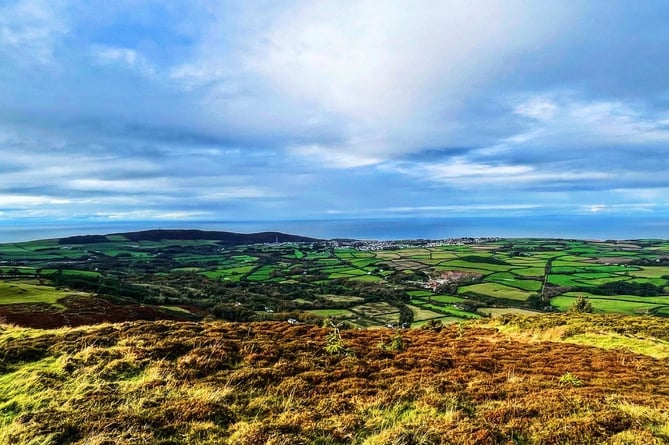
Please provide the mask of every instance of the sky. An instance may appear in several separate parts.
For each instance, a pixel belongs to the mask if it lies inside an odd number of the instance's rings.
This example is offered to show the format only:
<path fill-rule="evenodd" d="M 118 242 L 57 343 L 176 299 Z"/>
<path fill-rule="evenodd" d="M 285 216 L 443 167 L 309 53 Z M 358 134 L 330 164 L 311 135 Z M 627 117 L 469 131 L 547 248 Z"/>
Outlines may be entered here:
<path fill-rule="evenodd" d="M 396 0 L 279 1 L 119 0 L 111 2 L 72 0 L 0 0 L 0 221 L 211 221 L 399 217 L 499 217 L 575 215 L 669 216 L 669 1 L 502 1 Z"/>

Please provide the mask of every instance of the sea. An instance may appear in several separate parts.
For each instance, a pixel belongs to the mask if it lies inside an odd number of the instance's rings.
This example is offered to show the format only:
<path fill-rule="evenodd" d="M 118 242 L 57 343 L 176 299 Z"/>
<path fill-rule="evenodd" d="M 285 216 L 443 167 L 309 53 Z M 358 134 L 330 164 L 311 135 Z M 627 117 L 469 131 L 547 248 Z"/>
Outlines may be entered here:
<path fill-rule="evenodd" d="M 655 239 L 669 239 L 669 217 L 647 217 L 594 214 L 590 215 L 546 215 L 483 217 L 426 217 L 370 218 L 237 221 L 61 221 L 0 221 L 0 243 L 15 242 L 55 238 L 77 235 L 118 233 L 151 229 L 190 229 L 213 230 L 247 233 L 275 231 L 324 239 L 345 238 L 372 240 L 439 239 L 466 237 L 550 238 L 598 240 Z"/>

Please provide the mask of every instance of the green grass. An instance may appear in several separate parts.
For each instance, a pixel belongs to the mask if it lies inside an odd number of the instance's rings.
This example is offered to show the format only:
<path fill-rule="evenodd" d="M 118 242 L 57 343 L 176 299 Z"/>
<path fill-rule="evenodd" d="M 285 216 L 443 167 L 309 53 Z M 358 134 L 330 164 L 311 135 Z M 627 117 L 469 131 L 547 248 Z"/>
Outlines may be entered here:
<path fill-rule="evenodd" d="M 328 276 L 329 279 L 342 279 L 340 278 L 348 279 L 365 275 L 365 273 L 361 271 L 355 270 L 349 270 L 345 272 L 330 273 Z"/>
<path fill-rule="evenodd" d="M 364 297 L 355 296 L 333 295 L 322 295 L 321 297 L 330 302 L 337 304 L 343 304 L 358 303 L 364 301 Z"/>
<path fill-rule="evenodd" d="M 542 283 L 538 281 L 532 280 L 526 280 L 520 279 L 512 274 L 508 272 L 499 272 L 485 277 L 484 282 L 495 282 L 528 291 L 537 291 L 541 289 Z"/>
<path fill-rule="evenodd" d="M 247 280 L 252 281 L 265 281 L 270 279 L 270 275 L 274 269 L 272 266 L 267 265 L 259 268 L 246 277 Z"/>
<path fill-rule="evenodd" d="M 527 268 L 514 269 L 512 273 L 522 277 L 544 277 L 545 267 L 530 267 Z"/>
<path fill-rule="evenodd" d="M 223 269 L 218 269 L 214 271 L 210 271 L 202 272 L 202 276 L 203 275 L 211 279 L 217 280 L 222 279 L 228 281 L 239 281 L 242 276 L 252 271 L 256 266 L 252 265 L 247 266 L 243 266 Z"/>
<path fill-rule="evenodd" d="M 311 301 L 301 298 L 296 298 L 292 300 L 295 303 L 301 305 L 309 305 L 307 306 L 313 305 L 313 301 Z"/>
<path fill-rule="evenodd" d="M 356 259 L 351 261 L 351 264 L 356 267 L 363 268 L 372 265 L 376 264 L 378 261 L 377 259 Z"/>
<path fill-rule="evenodd" d="M 594 264 L 586 267 L 554 266 L 551 269 L 553 273 L 581 273 L 604 272 L 626 272 L 630 270 L 630 268 L 625 266 L 613 265 L 596 265 Z"/>
<path fill-rule="evenodd" d="M 574 297 L 583 296 L 592 299 L 618 300 L 623 301 L 629 301 L 642 303 L 661 304 L 665 304 L 669 305 L 669 296 L 648 296 L 626 295 L 614 295 L 606 296 L 598 295 L 586 292 L 567 292 L 561 296 Z"/>
<path fill-rule="evenodd" d="M 372 275 L 363 275 L 361 276 L 356 276 L 350 279 L 354 281 L 365 282 L 378 282 L 382 281 L 382 278 Z"/>
<path fill-rule="evenodd" d="M 348 310 L 344 309 L 315 309 L 305 311 L 321 317 L 334 318 L 351 318 L 355 316 L 353 313 Z"/>
<path fill-rule="evenodd" d="M 493 317 L 497 317 L 506 315 L 510 314 L 514 315 L 533 316 L 541 315 L 541 312 L 532 311 L 524 309 L 516 308 L 482 308 L 478 309 L 479 314 L 489 315 Z"/>
<path fill-rule="evenodd" d="M 492 273 L 492 271 L 483 269 L 477 269 L 464 267 L 450 266 L 438 265 L 433 268 L 438 271 L 454 271 L 465 272 L 482 275 L 484 276 L 488 275 Z"/>
<path fill-rule="evenodd" d="M 7 281 L 0 281 L 0 304 L 40 303 L 56 304 L 58 300 L 72 293 L 71 292 L 57 289 L 53 287 L 26 283 Z"/>
<path fill-rule="evenodd" d="M 548 283 L 559 286 L 568 287 L 581 287 L 586 286 L 574 276 L 572 275 L 550 274 L 548 278 Z"/>
<path fill-rule="evenodd" d="M 576 274 L 577 280 L 584 285 L 589 286 L 598 286 L 609 283 L 616 282 L 625 281 L 629 281 L 629 277 L 614 275 L 607 278 L 581 278 L 579 275 L 581 274 Z M 647 279 L 643 279 L 642 278 L 643 282 L 648 282 Z"/>
<path fill-rule="evenodd" d="M 669 317 L 669 306 L 665 306 L 667 307 L 662 307 L 657 309 L 654 313 L 659 316 L 665 317 Z"/>
<path fill-rule="evenodd" d="M 595 312 L 601 313 L 638 314 L 647 313 L 658 307 L 658 304 L 629 301 L 622 301 L 618 299 L 604 297 L 600 299 L 588 298 Z M 578 297 L 558 296 L 551 299 L 551 305 L 555 306 L 561 311 L 565 312 L 573 305 Z"/>
<path fill-rule="evenodd" d="M 661 278 L 635 278 L 628 281 L 641 284 L 647 283 L 652 284 L 659 287 L 663 287 L 667 285 L 668 283 L 667 279 Z"/>
<path fill-rule="evenodd" d="M 443 317 L 443 314 L 441 313 L 425 309 L 424 308 L 412 305 L 406 305 L 412 311 L 415 322 L 422 321 L 430 319 Z"/>
<path fill-rule="evenodd" d="M 178 267 L 180 268 L 175 268 L 171 269 L 171 272 L 180 273 L 186 273 L 199 272 L 203 269 L 199 267 Z"/>
<path fill-rule="evenodd" d="M 504 265 L 487 263 L 477 262 L 472 262 L 461 260 L 452 260 L 450 261 L 442 262 L 440 266 L 453 267 L 461 267 L 481 270 L 492 271 L 508 271 L 516 266 L 510 265 Z"/>
<path fill-rule="evenodd" d="M 623 335 L 613 332 L 609 332 L 605 334 L 595 333 L 578 334 L 569 337 L 564 340 L 567 343 L 592 346 L 599 348 L 606 349 L 629 350 L 639 354 L 647 355 L 659 359 L 665 359 L 669 358 L 669 342 L 655 339 L 651 341 L 647 338 L 637 338 Z"/>
<path fill-rule="evenodd" d="M 496 283 L 483 283 L 460 287 L 458 290 L 458 294 L 465 294 L 469 292 L 488 296 L 492 297 L 523 301 L 527 299 L 532 293 L 530 292 L 520 290 L 516 288 Z"/>
<path fill-rule="evenodd" d="M 425 297 L 430 296 L 434 293 L 428 290 L 409 290 L 411 291 L 407 291 L 407 294 L 412 297 Z"/>
<path fill-rule="evenodd" d="M 368 318 L 374 318 L 385 314 L 394 313 L 399 313 L 399 309 L 386 302 L 374 302 L 370 303 L 367 303 L 356 306 L 350 309 Z"/>
<path fill-rule="evenodd" d="M 246 263 L 251 262 L 256 262 L 259 258 L 254 256 L 244 255 L 237 255 L 230 257 L 237 262 L 242 262 Z"/>
<path fill-rule="evenodd" d="M 439 303 L 449 304 L 453 303 L 457 303 L 465 301 L 467 301 L 466 299 L 461 297 L 448 295 L 434 295 L 431 297 L 431 301 Z M 427 301 L 427 297 L 423 300 Z"/>
<path fill-rule="evenodd" d="M 580 261 L 566 261 L 559 259 L 552 261 L 552 267 L 555 268 L 565 267 L 582 269 L 580 268 L 588 268 L 596 265 L 590 262 Z"/>
<path fill-rule="evenodd" d="M 658 317 L 643 317 L 615 314 L 554 314 L 548 315 L 544 314 L 538 317 L 504 317 L 501 325 L 498 319 L 487 322 L 501 331 L 509 334 L 522 340 L 560 342 L 592 346 L 603 349 L 626 351 L 649 356 L 658 359 L 669 359 L 669 331 L 666 325 L 666 321 Z"/>
<path fill-rule="evenodd" d="M 321 266 L 331 266 L 342 265 L 342 261 L 340 259 L 336 258 L 320 258 L 315 261 L 315 263 Z"/>
<path fill-rule="evenodd" d="M 669 276 L 669 266 L 643 266 L 638 270 L 633 270 L 629 271 L 629 274 L 638 277 L 658 278 L 664 276 Z"/>
<path fill-rule="evenodd" d="M 529 280 L 519 280 L 521 279 L 510 282 L 504 282 L 503 284 L 523 290 L 537 292 L 541 289 L 542 285 L 541 281 Z"/>
<path fill-rule="evenodd" d="M 510 281 L 508 282 L 514 281 L 518 279 L 518 277 L 512 273 L 508 272 L 498 272 L 487 276 L 484 281 L 491 282 L 497 282 Z"/>
<path fill-rule="evenodd" d="M 442 306 L 430 304 L 425 304 L 421 307 L 428 309 L 444 314 L 465 319 L 471 319 L 480 317 L 480 315 L 470 312 L 461 310 L 451 306 Z"/>

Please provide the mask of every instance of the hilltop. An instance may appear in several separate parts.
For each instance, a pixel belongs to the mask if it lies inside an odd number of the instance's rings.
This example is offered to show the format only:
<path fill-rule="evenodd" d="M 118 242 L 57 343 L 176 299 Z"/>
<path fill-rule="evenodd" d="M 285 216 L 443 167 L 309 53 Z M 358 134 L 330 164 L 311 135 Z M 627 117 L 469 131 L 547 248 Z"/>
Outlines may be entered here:
<path fill-rule="evenodd" d="M 342 331 L 339 339 L 334 329 L 274 322 L 247 324 L 212 322 L 141 321 L 44 331 L 7 326 L 0 327 L 0 443 L 13 444 L 249 444 L 521 444 L 660 444 L 669 442 L 668 320 L 656 317 L 547 315 L 530 318 L 508 317 L 484 325 L 476 322 L 445 327 L 433 324 L 432 329 L 402 330 L 379 329 Z M 598 336 L 610 334 L 629 344 L 636 352 L 619 344 L 612 350 L 570 342 L 597 341 Z"/>
<path fill-rule="evenodd" d="M 222 231 L 213 231 L 178 229 L 170 230 L 157 229 L 141 231 L 118 233 L 107 235 L 88 235 L 67 237 L 58 239 L 59 244 L 88 244 L 110 242 L 110 238 L 123 238 L 132 242 L 148 241 L 189 240 L 187 241 L 208 240 L 218 241 L 222 245 L 239 245 L 269 243 L 298 243 L 319 241 L 318 239 L 278 232 L 263 232 L 246 234 Z"/>

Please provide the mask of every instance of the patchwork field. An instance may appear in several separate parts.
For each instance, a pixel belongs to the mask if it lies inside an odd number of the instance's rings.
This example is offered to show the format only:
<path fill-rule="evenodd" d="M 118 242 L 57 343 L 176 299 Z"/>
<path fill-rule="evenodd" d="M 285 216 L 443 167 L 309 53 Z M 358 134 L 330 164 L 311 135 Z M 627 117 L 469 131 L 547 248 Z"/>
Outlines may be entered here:
<path fill-rule="evenodd" d="M 235 321 L 286 320 L 313 323 L 331 316 L 357 327 L 397 325 L 418 327 L 426 320 L 460 321 L 476 317 L 523 311 L 568 311 L 581 296 L 587 298 L 595 312 L 667 316 L 669 293 L 669 243 L 661 240 L 606 242 L 571 240 L 512 239 L 451 240 L 435 244 L 424 241 L 383 242 L 363 241 L 338 242 L 322 241 L 229 245 L 215 239 L 178 239 L 178 232 L 163 240 L 152 231 L 152 239 L 142 239 L 142 234 L 98 236 L 64 240 L 44 240 L 0 245 L 0 306 L 42 304 L 65 311 L 64 297 L 92 295 L 120 306 L 136 305 L 163 313 L 162 307 L 195 307 L 205 316 Z M 26 309 L 10 307 L 8 323 L 19 319 L 10 315 Z"/>

